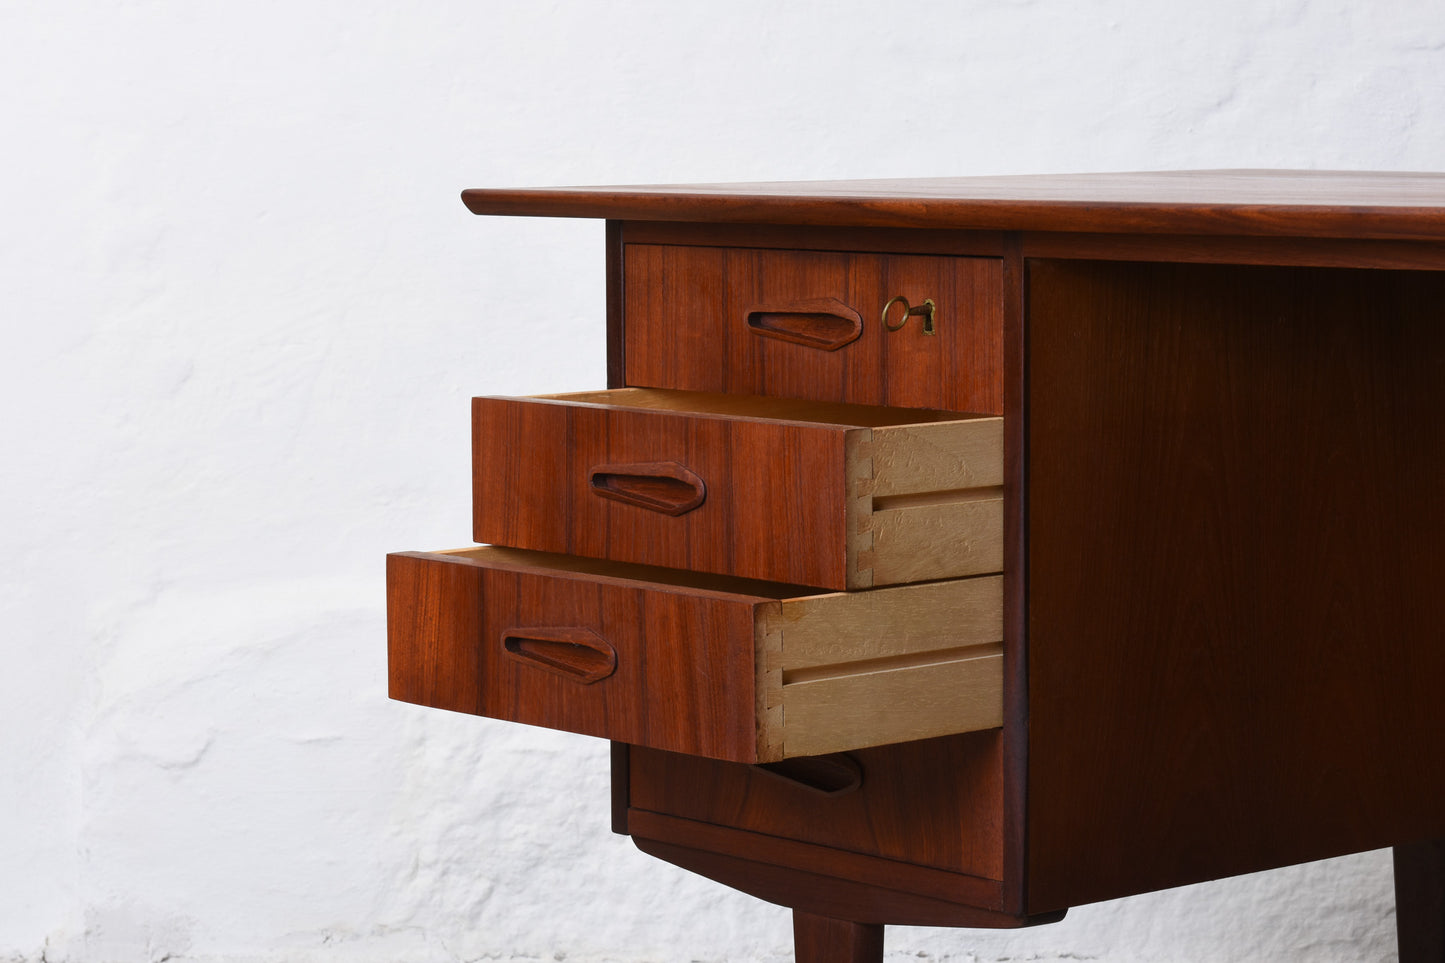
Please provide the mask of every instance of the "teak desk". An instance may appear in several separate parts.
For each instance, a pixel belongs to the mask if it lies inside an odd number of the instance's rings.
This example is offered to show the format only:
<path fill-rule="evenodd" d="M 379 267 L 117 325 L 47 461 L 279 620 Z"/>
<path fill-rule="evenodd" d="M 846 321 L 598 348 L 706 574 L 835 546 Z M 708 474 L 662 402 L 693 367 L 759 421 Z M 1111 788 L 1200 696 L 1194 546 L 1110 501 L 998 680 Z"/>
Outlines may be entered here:
<path fill-rule="evenodd" d="M 614 827 L 650 854 L 794 910 L 799 961 L 880 960 L 883 925 L 1012 926 L 1057 920 L 1069 906 L 1369 849 L 1394 846 L 1402 961 L 1445 959 L 1445 810 L 1445 175 L 1230 171 L 826 183 L 465 191 L 474 213 L 607 218 L 608 393 L 474 401 L 475 540 L 506 546 L 389 558 L 390 691 L 394 698 L 613 738 Z"/>

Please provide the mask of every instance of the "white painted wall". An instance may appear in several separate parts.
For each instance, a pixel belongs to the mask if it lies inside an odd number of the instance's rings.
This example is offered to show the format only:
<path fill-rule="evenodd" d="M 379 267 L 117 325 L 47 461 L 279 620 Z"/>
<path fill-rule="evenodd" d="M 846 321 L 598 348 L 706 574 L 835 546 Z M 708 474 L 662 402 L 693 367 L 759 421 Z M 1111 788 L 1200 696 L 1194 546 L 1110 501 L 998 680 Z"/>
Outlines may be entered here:
<path fill-rule="evenodd" d="M 594 741 L 391 704 L 384 699 L 383 553 L 468 542 L 467 398 L 472 394 L 575 389 L 603 384 L 603 265 L 601 224 L 472 218 L 455 197 L 466 186 L 895 176 L 1232 166 L 1440 169 L 1445 153 L 1445 21 L 1436 2 L 1213 0 L 1209 3 L 1037 0 L 471 2 L 14 0 L 0 5 L 0 312 L 0 546 L 0 959 L 66 961 L 784 960 L 787 912 L 671 870 L 607 833 L 606 747 Z M 891 930 L 892 960 L 1378 961 L 1394 954 L 1388 857 L 1376 854 L 1075 910 L 1064 924 L 1021 933 Z"/>

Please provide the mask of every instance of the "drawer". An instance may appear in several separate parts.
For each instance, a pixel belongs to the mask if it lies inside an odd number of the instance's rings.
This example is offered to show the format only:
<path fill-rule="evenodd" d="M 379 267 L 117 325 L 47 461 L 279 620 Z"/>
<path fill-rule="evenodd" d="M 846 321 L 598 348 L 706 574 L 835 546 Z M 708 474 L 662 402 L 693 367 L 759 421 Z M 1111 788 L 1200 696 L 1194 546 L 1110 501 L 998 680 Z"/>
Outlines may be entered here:
<path fill-rule="evenodd" d="M 1002 701 L 1002 577 L 997 575 L 851 593 L 820 593 L 795 586 L 493 547 L 390 555 L 387 568 L 390 696 L 403 701 L 588 734 L 637 745 L 740 762 L 771 761 L 999 727 Z"/>
<path fill-rule="evenodd" d="M 630 809 L 629 832 L 669 841 L 668 826 L 708 826 L 771 841 L 773 855 L 785 855 L 784 841 L 808 844 L 807 857 L 793 862 L 797 869 L 818 871 L 816 846 L 889 860 L 897 872 L 900 862 L 990 879 L 1003 878 L 1003 784 L 1002 731 L 997 729 L 790 761 L 764 767 L 742 765 L 636 747 L 627 752 L 625 801 Z"/>
<path fill-rule="evenodd" d="M 627 244 L 624 249 L 623 316 L 625 382 L 631 385 L 993 413 L 1002 413 L 1003 278 L 1001 258 L 784 250 L 657 244 Z M 925 334 L 921 317 L 914 317 L 892 332 L 882 322 L 885 304 L 897 296 L 914 306 L 934 302 L 934 334 Z M 896 325 L 904 310 L 896 302 L 888 315 Z"/>
<path fill-rule="evenodd" d="M 1002 418 L 948 412 L 651 389 L 620 389 L 547 397 L 474 399 L 474 538 L 477 542 L 845 590 L 1002 571 Z"/>

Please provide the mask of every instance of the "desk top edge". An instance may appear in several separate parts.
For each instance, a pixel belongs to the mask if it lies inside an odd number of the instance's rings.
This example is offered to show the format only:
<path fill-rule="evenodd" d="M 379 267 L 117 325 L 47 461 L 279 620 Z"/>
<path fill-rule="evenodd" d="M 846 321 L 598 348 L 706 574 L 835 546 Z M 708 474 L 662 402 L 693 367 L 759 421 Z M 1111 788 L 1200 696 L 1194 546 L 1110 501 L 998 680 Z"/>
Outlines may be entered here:
<path fill-rule="evenodd" d="M 1445 240 L 1445 173 L 1252 170 L 1226 170 L 874 180 L 466 190 L 461 198 L 476 214 L 735 223 L 811 224 L 821 226 L 1340 238 Z"/>

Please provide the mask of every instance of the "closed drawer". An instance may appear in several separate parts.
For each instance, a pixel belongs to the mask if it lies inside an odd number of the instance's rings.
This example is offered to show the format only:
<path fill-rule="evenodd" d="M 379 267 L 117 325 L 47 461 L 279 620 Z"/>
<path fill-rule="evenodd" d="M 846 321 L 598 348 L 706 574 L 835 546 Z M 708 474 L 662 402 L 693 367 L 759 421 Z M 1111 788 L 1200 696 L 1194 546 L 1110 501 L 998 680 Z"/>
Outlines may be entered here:
<path fill-rule="evenodd" d="M 990 879 L 1003 878 L 1003 795 L 1002 732 L 997 729 L 790 761 L 764 767 L 741 765 L 635 747 L 627 753 L 628 830 L 637 835 L 686 844 L 668 829 L 705 826 L 742 833 L 769 846 L 769 858 L 787 857 L 786 840 L 893 861 L 893 885 L 907 885 L 905 863 Z M 782 864 L 817 873 L 828 861 L 808 847 L 802 857 Z M 864 880 L 880 878 L 878 867 L 864 863 Z M 718 851 L 736 853 L 724 833 Z"/>
<path fill-rule="evenodd" d="M 474 399 L 474 539 L 478 542 L 844 590 L 1002 571 L 1002 418 L 946 412 L 649 389 L 618 390 L 546 397 Z"/>
<path fill-rule="evenodd" d="M 390 696 L 403 701 L 589 734 L 638 745 L 741 762 L 772 761 L 998 727 L 1001 723 L 1002 576 L 989 576 L 851 593 L 818 593 L 792 586 L 491 547 L 448 552 L 395 554 L 387 557 Z"/>
<path fill-rule="evenodd" d="M 785 250 L 658 244 L 627 244 L 624 251 L 623 317 L 625 381 L 632 385 L 994 413 L 1002 413 L 1003 262 L 999 258 Z M 918 307 L 931 299 L 935 306 L 934 335 L 924 333 L 921 316 L 912 318 L 893 332 L 882 324 L 883 306 L 897 296 Z M 895 303 L 889 317 L 896 325 L 903 309 Z"/>

